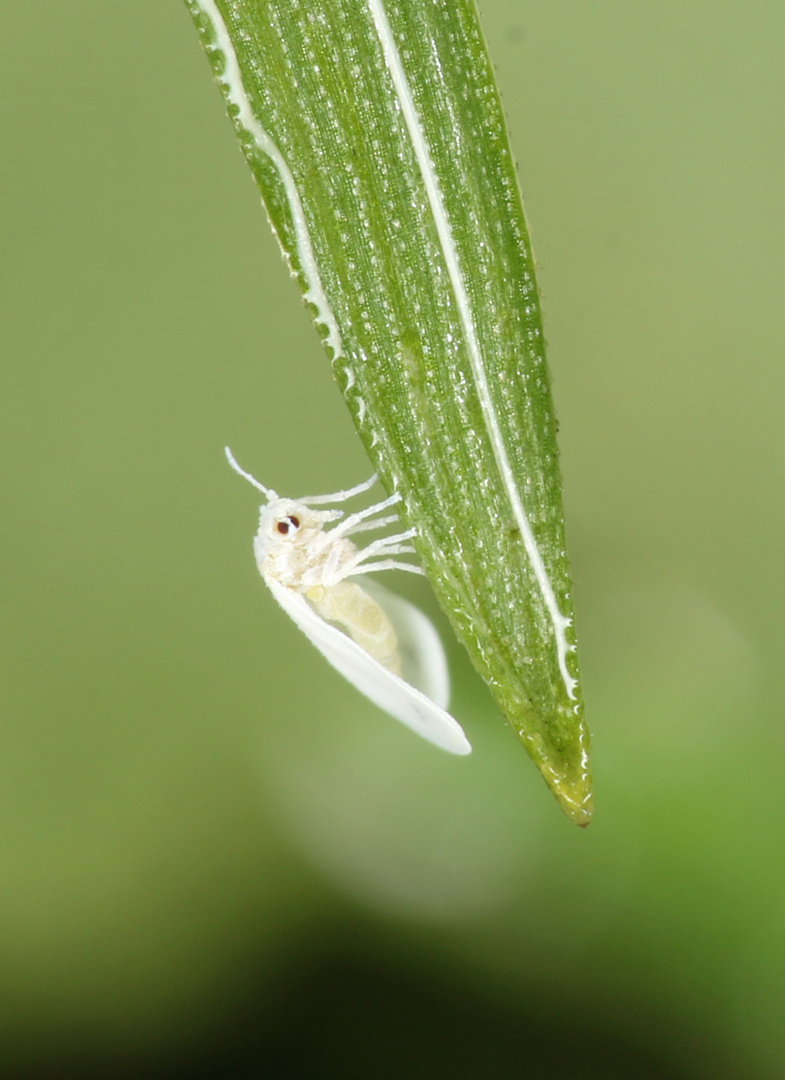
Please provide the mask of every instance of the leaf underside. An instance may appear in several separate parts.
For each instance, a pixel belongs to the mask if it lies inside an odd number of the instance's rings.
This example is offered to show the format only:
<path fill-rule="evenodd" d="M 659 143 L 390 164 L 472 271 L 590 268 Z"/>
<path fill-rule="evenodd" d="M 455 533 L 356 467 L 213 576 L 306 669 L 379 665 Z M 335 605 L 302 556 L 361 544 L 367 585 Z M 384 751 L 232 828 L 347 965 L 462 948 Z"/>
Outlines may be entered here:
<path fill-rule="evenodd" d="M 472 1 L 464 0 L 187 0 L 278 239 L 321 336 L 358 431 L 387 488 L 402 493 L 402 519 L 417 528 L 417 548 L 437 596 L 476 667 L 568 816 L 582 826 L 591 820 L 591 785 L 566 554 L 556 431 L 533 259 L 498 93 Z"/>

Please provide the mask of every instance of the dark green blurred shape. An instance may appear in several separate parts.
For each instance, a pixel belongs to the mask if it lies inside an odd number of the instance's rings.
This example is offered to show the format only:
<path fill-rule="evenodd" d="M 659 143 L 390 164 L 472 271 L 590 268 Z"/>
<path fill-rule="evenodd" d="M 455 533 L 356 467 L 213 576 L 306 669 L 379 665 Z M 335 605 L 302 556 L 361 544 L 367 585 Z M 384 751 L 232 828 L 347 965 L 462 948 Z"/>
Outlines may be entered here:
<path fill-rule="evenodd" d="M 249 554 L 256 506 L 235 484 L 220 455 L 226 441 L 265 480 L 287 491 L 324 490 L 361 479 L 368 468 L 273 243 L 181 4 L 47 3 L 6 11 L 7 52 L 2 74 L 2 470 L 3 543 L 0 738 L 0 1071 L 9 1076 L 282 1075 L 281 1060 L 309 1075 L 407 1075 L 452 1074 L 485 1059 L 488 1076 L 780 1077 L 785 1069 L 782 672 L 783 274 L 783 10 L 770 4 L 485 4 L 483 10 L 515 144 L 532 148 L 521 172 L 541 273 L 557 404 L 588 701 L 596 730 L 597 818 L 587 836 L 556 820 L 533 775 L 528 786 L 491 702 L 454 650 L 455 706 L 477 748 L 469 762 L 448 761 L 375 712 L 334 676 L 266 598 Z"/>

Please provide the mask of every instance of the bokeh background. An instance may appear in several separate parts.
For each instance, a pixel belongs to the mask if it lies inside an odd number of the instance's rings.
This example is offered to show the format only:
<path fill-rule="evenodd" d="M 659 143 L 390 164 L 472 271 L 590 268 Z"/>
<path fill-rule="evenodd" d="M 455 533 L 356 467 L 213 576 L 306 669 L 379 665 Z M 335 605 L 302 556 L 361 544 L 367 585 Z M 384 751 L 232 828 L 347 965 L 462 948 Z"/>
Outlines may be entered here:
<path fill-rule="evenodd" d="M 279 256 L 184 6 L 175 1 L 40 0 L 4 6 L 0 117 L 2 575 L 0 581 L 0 1073 L 6 1077 L 432 1077 L 549 1080 L 780 1078 L 785 1072 L 785 888 L 783 471 L 785 467 L 784 5 L 752 0 L 484 0 L 481 11 L 503 93 L 539 263 L 557 407 L 588 713 L 594 732 L 597 819 L 585 833 L 566 821 L 453 642 L 454 709 L 476 746 L 470 760 L 449 759 L 377 712 L 333 674 L 265 592 L 250 555 L 257 499 L 225 466 L 223 444 L 266 482 L 293 494 L 354 484 L 370 471 L 320 347 Z M 439 620 L 425 583 L 399 583 Z"/>

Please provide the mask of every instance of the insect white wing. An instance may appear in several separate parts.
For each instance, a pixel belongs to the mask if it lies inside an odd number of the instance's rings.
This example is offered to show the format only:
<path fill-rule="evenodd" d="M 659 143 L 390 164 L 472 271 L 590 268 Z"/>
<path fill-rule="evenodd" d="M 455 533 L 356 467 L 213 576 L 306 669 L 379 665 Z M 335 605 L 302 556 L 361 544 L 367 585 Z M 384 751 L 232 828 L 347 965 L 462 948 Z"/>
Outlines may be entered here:
<path fill-rule="evenodd" d="M 382 608 L 392 623 L 398 640 L 398 647 L 402 663 L 402 678 L 443 709 L 447 711 L 450 698 L 450 681 L 446 655 L 439 634 L 430 619 L 416 606 L 375 581 L 366 579 L 363 586 Z"/>
<path fill-rule="evenodd" d="M 376 478 L 345 492 L 299 500 L 283 499 L 239 467 L 227 448 L 226 455 L 232 467 L 266 496 L 253 546 L 258 567 L 273 596 L 330 663 L 374 703 L 432 743 L 454 754 L 468 754 L 472 749 L 457 721 L 446 710 L 449 698 L 449 677 L 443 648 L 434 626 L 421 611 L 404 599 L 363 577 L 362 588 L 355 577 L 388 568 L 422 573 L 421 568 L 398 560 L 395 556 L 414 552 L 408 543 L 412 530 L 377 540 L 358 550 L 348 535 L 382 527 L 397 520 L 397 515 L 377 516 L 398 501 L 397 495 L 345 518 L 340 510 L 313 510 L 314 505 L 344 501 L 370 488 Z M 344 518 L 329 530 L 324 525 Z"/>
<path fill-rule="evenodd" d="M 457 721 L 438 704 L 421 691 L 385 667 L 342 631 L 319 616 L 300 593 L 273 580 L 267 582 L 274 597 L 299 627 L 332 665 L 338 671 L 374 703 L 436 746 L 455 754 L 468 754 L 471 746 Z M 429 625 L 434 635 L 435 631 L 423 614 L 416 612 Z"/>

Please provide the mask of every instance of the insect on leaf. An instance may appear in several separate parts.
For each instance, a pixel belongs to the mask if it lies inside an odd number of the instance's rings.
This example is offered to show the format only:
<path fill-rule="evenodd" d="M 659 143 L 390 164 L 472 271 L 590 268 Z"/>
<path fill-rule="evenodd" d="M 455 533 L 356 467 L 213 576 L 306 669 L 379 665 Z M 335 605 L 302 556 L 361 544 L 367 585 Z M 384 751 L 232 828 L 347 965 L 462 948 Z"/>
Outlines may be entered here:
<path fill-rule="evenodd" d="M 417 531 L 414 543 L 434 589 L 470 657 L 566 813 L 581 826 L 591 819 L 591 782 L 565 541 L 555 425 L 534 264 L 499 98 L 472 0 L 187 0 L 280 245 L 320 333 L 358 431 L 387 491 L 399 494 L 401 522 Z"/>
<path fill-rule="evenodd" d="M 411 531 L 380 537 L 359 550 L 350 537 L 360 532 L 375 531 L 397 520 L 397 515 L 380 515 L 400 500 L 396 495 L 348 516 L 337 510 L 313 510 L 316 504 L 341 503 L 372 487 L 377 477 L 350 490 L 328 495 L 295 500 L 281 497 L 242 469 L 227 448 L 225 453 L 231 466 L 265 495 L 254 545 L 257 567 L 275 599 L 328 661 L 369 699 L 430 742 L 451 753 L 463 755 L 472 750 L 459 724 L 446 710 L 449 698 L 449 679 L 446 660 L 439 636 L 427 617 L 413 605 L 376 584 L 360 585 L 355 578 L 384 570 L 396 569 L 418 573 L 421 568 L 397 558 L 415 553 L 409 543 Z"/>

